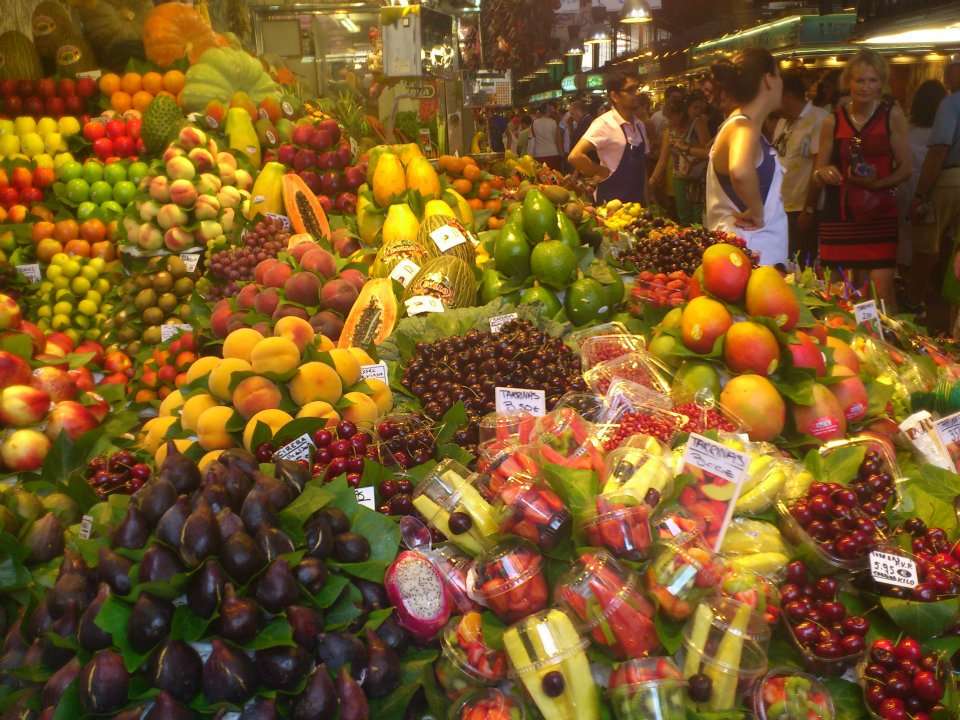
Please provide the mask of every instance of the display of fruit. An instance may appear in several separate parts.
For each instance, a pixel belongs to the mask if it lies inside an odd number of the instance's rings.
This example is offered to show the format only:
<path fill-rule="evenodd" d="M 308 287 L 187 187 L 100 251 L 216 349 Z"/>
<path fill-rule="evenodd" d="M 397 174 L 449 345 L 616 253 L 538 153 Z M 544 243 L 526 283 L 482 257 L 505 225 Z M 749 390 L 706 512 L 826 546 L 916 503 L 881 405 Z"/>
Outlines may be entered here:
<path fill-rule="evenodd" d="M 36 115 L 18 115 L 9 119 L 0 119 L 0 159 L 31 159 L 46 164 L 67 155 L 67 139 L 80 133 L 80 121 L 72 115 L 57 118 L 49 117 L 41 112 Z"/>
<path fill-rule="evenodd" d="M 506 186 L 506 178 L 493 172 L 481 169 L 476 159 L 468 155 L 464 156 L 441 155 L 437 161 L 437 166 L 452 189 L 465 199 L 471 210 L 475 212 L 485 210 L 490 212 L 490 217 L 487 221 L 487 228 L 498 229 L 502 226 L 506 205 L 503 191 Z"/>
<path fill-rule="evenodd" d="M 268 258 L 275 257 L 287 247 L 290 234 L 285 223 L 278 217 L 262 218 L 252 228 L 248 228 L 242 233 L 241 245 L 215 251 L 208 245 L 208 268 L 212 279 L 216 281 L 211 283 L 210 296 L 215 299 L 235 296 L 242 282 L 254 279 L 254 268 L 261 262 Z"/>
<path fill-rule="evenodd" d="M 276 146 L 275 155 L 276 160 L 301 178 L 306 185 L 317 197 L 325 212 L 336 210 L 350 214 L 355 211 L 357 190 L 366 180 L 366 167 L 361 163 L 356 163 L 349 141 L 336 121 L 332 119 L 320 120 L 305 116 L 297 121 L 290 130 L 288 141 Z M 257 120 L 257 131 L 267 137 L 272 129 L 269 119 L 265 120 Z M 342 193 L 353 193 L 353 207 L 344 206 L 345 199 L 338 199 Z"/>
<path fill-rule="evenodd" d="M 103 499 L 112 493 L 132 494 L 141 489 L 146 482 L 150 480 L 152 473 L 150 466 L 142 462 L 131 452 L 127 450 L 120 450 L 108 456 L 97 456 L 88 462 L 86 470 L 86 479 L 96 493 L 99 498 Z"/>
<path fill-rule="evenodd" d="M 120 74 L 110 72 L 102 74 L 98 81 L 98 88 L 106 103 L 114 112 L 123 113 L 132 110 L 141 113 L 145 112 L 155 97 L 164 92 L 174 96 L 183 88 L 183 74 L 179 71 L 173 71 L 163 74 L 153 71 L 142 73 L 131 71 Z"/>
<path fill-rule="evenodd" d="M 13 166 L 10 170 L 0 169 L 0 222 L 23 222 L 26 218 L 30 207 L 43 202 L 46 188 L 50 187 L 54 180 L 54 172 L 52 168 L 33 164 Z"/>
<path fill-rule="evenodd" d="M 754 706 L 755 712 L 770 720 L 788 720 L 797 711 L 804 713 L 807 718 L 823 720 L 834 717 L 834 705 L 826 688 L 813 677 L 802 673 L 789 673 L 782 671 L 767 673 L 755 695 Z"/>
<path fill-rule="evenodd" d="M 45 494 L 31 492 L 20 486 L 9 486 L 4 483 L 0 488 L 0 526 L 5 532 L 20 535 L 23 548 L 26 552 L 25 564 L 29 569 L 48 562 L 64 554 L 64 533 L 66 528 L 80 520 L 80 510 L 76 502 L 64 493 L 55 491 Z"/>
<path fill-rule="evenodd" d="M 34 222 L 31 233 L 35 258 L 42 263 L 50 263 L 55 256 L 62 254 L 87 258 L 97 257 L 109 262 L 116 259 L 116 247 L 114 243 L 114 237 L 116 226 L 115 222 L 106 222 L 94 216 L 80 223 L 72 218 L 57 221 L 41 220 Z"/>
<path fill-rule="evenodd" d="M 625 720 L 636 717 L 658 717 L 664 720 L 681 720 L 686 717 L 684 676 L 671 659 L 663 657 L 651 657 L 638 660 L 630 660 L 617 666 L 610 676 L 608 694 L 617 720 Z"/>
<path fill-rule="evenodd" d="M 109 317 L 107 325 L 114 340 L 121 343 L 134 353 L 138 352 L 141 346 L 157 346 L 164 339 L 162 326 L 166 324 L 179 325 L 190 324 L 192 313 L 189 302 L 195 283 L 195 273 L 189 272 L 183 259 L 176 255 L 150 258 L 141 272 L 126 277 L 119 289 L 121 309 Z"/>
<path fill-rule="evenodd" d="M 48 77 L 34 80 L 21 80 L 7 79 L 0 82 L 0 111 L 5 116 L 12 119 L 22 115 L 27 115 L 38 119 L 43 116 L 48 116 L 58 119 L 64 116 L 80 116 L 87 113 L 91 108 L 91 99 L 96 95 L 96 82 L 88 78 L 59 78 Z"/>
<path fill-rule="evenodd" d="M 91 143 L 93 152 L 101 161 L 106 162 L 116 158 L 135 158 L 144 152 L 145 147 L 141 135 L 142 119 L 138 116 L 124 114 L 120 116 L 96 118 L 85 123 L 82 130 L 83 137 Z"/>
<path fill-rule="evenodd" d="M 543 572 L 543 559 L 535 547 L 523 540 L 512 539 L 489 550 L 478 558 L 472 579 L 471 596 L 491 610 L 504 623 L 509 624 L 525 618 L 544 609 L 547 604 L 549 592 Z"/>
<path fill-rule="evenodd" d="M 90 158 L 82 164 L 75 161 L 67 161 L 57 166 L 54 192 L 58 199 L 76 209 L 76 217 L 81 222 L 94 217 L 107 221 L 119 218 L 136 196 L 138 185 L 148 173 L 147 163 L 139 161 L 130 162 L 113 160 L 109 162 Z M 97 123 L 95 127 L 102 128 L 102 124 Z M 123 122 L 113 120 L 109 122 Z"/>
<path fill-rule="evenodd" d="M 153 404 L 164 399 L 186 382 L 186 372 L 197 357 L 198 346 L 193 331 L 178 332 L 173 339 L 152 350 L 137 366 L 131 385 L 133 389 L 133 402 Z M 130 345 L 137 347 L 135 342 Z"/>
<path fill-rule="evenodd" d="M 723 231 L 710 231 L 700 226 L 682 227 L 662 218 L 644 217 L 623 246 L 611 248 L 610 256 L 616 265 L 639 272 L 645 270 L 655 273 L 669 274 L 681 270 L 691 277 L 700 264 L 705 250 L 713 244 L 726 243 L 745 249 L 747 245 L 743 239 Z M 751 256 L 752 263 L 756 266 L 756 258 Z"/>
<path fill-rule="evenodd" d="M 895 643 L 885 638 L 875 640 L 870 644 L 869 652 L 860 667 L 860 680 L 864 693 L 864 699 L 872 717 L 887 720 L 891 718 L 934 716 L 947 711 L 943 703 L 948 685 L 951 681 L 949 671 L 940 655 L 934 652 L 925 653 L 920 643 L 910 636 L 903 636 Z"/>
<path fill-rule="evenodd" d="M 347 485 L 359 488 L 364 464 L 364 458 L 371 456 L 374 449 L 372 436 L 370 432 L 360 429 L 352 421 L 342 420 L 328 427 L 315 431 L 312 438 L 316 449 L 312 459 L 311 472 L 314 477 L 322 477 L 328 482 L 345 473 Z"/>
<path fill-rule="evenodd" d="M 656 307 L 677 307 L 683 304 L 688 300 L 698 295 L 700 291 L 699 284 L 694 278 L 688 277 L 684 271 L 678 270 L 668 274 L 643 271 L 638 274 L 637 280 L 631 289 L 630 296 L 633 302 L 648 303 Z M 637 309 L 633 308 L 634 314 L 641 314 Z"/>
<path fill-rule="evenodd" d="M 441 634 L 442 656 L 435 665 L 434 670 L 438 682 L 451 700 L 455 700 L 478 685 L 494 685 L 506 678 L 507 670 L 507 660 L 505 652 L 490 647 L 484 640 L 481 613 L 472 611 L 452 618 Z"/>
<path fill-rule="evenodd" d="M 436 445 L 433 422 L 422 413 L 409 413 L 385 417 L 377 424 L 376 431 L 380 461 L 387 466 L 396 465 L 404 470 L 425 463 L 433 457 Z M 459 439 L 465 439 L 465 435 L 461 435 Z"/>
<path fill-rule="evenodd" d="M 36 295 L 31 297 L 30 305 L 37 318 L 37 326 L 45 332 L 50 330 L 64 332 L 77 342 L 82 338 L 93 340 L 100 339 L 115 308 L 113 294 L 113 289 L 118 269 L 114 263 L 109 263 L 101 257 L 86 257 L 59 252 L 51 257 Z"/>

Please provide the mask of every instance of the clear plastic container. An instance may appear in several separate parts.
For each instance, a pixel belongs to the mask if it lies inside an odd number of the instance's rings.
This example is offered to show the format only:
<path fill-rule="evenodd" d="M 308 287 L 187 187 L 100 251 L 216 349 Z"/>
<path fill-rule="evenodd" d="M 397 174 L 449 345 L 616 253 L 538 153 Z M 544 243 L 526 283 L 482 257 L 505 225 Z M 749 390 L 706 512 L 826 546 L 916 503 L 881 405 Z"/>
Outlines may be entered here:
<path fill-rule="evenodd" d="M 819 453 L 824 462 L 837 453 L 849 453 L 853 451 L 865 451 L 864 459 L 855 478 L 836 478 L 835 481 L 847 485 L 856 490 L 861 506 L 868 515 L 878 517 L 897 506 L 900 500 L 898 485 L 900 481 L 900 471 L 891 445 L 871 435 L 858 435 L 845 439 L 826 443 L 820 448 Z M 886 482 L 883 490 L 878 495 L 878 487 L 873 481 L 873 476 L 882 476 Z"/>
<path fill-rule="evenodd" d="M 524 705 L 508 694 L 496 688 L 483 688 L 465 695 L 452 707 L 448 716 L 449 720 L 525 720 Z"/>
<path fill-rule="evenodd" d="M 588 544 L 592 546 L 605 548 L 618 558 L 634 561 L 644 560 L 649 553 L 652 540 L 650 525 L 650 518 L 653 508 L 644 502 L 637 503 L 632 497 L 613 499 L 601 495 L 596 497 L 593 511 L 584 517 L 582 525 L 583 533 Z"/>
<path fill-rule="evenodd" d="M 686 683 L 679 669 L 671 659 L 666 657 L 649 657 L 621 663 L 611 674 L 607 694 L 616 720 L 686 720 Z"/>
<path fill-rule="evenodd" d="M 820 657 L 810 648 L 800 643 L 795 634 L 793 625 L 784 614 L 783 624 L 787 629 L 788 635 L 801 656 L 805 668 L 812 673 L 819 676 L 836 676 L 843 675 L 847 669 L 857 664 L 865 656 L 866 650 L 860 652 L 828 658 Z"/>
<path fill-rule="evenodd" d="M 835 710 L 831 695 L 825 686 L 812 675 L 784 668 L 770 670 L 759 683 L 753 695 L 752 707 L 756 720 L 835 720 Z"/>
<path fill-rule="evenodd" d="M 478 427 L 478 444 L 483 445 L 488 442 L 513 440 L 521 444 L 528 444 L 537 418 L 527 412 L 504 413 L 493 412 L 486 415 L 480 419 Z"/>
<path fill-rule="evenodd" d="M 558 580 L 554 592 L 555 601 L 576 622 L 578 631 L 618 659 L 640 658 L 657 651 L 660 647 L 654 623 L 655 607 L 638 591 L 636 579 L 628 573 L 607 553 L 601 551 L 594 553 L 584 553 L 571 569 Z"/>
<path fill-rule="evenodd" d="M 530 616 L 508 628 L 503 635 L 504 644 L 514 675 L 522 684 L 544 718 L 552 720 L 599 720 L 599 701 L 597 689 L 585 651 L 590 641 L 579 636 L 570 617 L 561 610 L 554 608 Z"/>
<path fill-rule="evenodd" d="M 671 411 L 669 397 L 632 381 L 621 379 L 614 379 L 610 385 L 605 397 L 607 411 L 606 422 L 617 424 L 614 432 L 607 437 L 604 443 L 604 451 L 609 452 L 621 446 L 626 438 L 634 434 L 646 434 L 654 436 L 661 442 L 670 445 L 679 432 L 683 431 L 688 422 L 688 417 Z"/>
<path fill-rule="evenodd" d="M 927 716 L 940 717 L 955 719 L 960 708 L 950 706 L 948 690 L 956 681 L 951 677 L 952 667 L 948 654 L 939 652 L 924 653 L 924 660 L 933 659 L 936 664 L 932 670 L 943 691 L 939 702 L 940 706 L 946 705 L 945 712 L 935 712 L 927 711 Z M 855 669 L 856 678 L 863 692 L 863 703 L 866 708 L 869 718 L 873 720 L 883 720 L 878 707 L 882 702 L 878 697 L 871 702 L 871 685 L 879 685 L 881 689 L 885 690 L 889 687 L 886 675 L 873 678 L 867 675 L 870 662 L 869 649 Z M 909 675 L 905 675 L 907 679 L 911 679 Z"/>
<path fill-rule="evenodd" d="M 474 611 L 451 619 L 440 634 L 441 654 L 433 668 L 438 681 L 452 702 L 479 685 L 493 685 L 505 679 L 507 674 L 507 659 L 504 651 L 492 649 L 485 644 L 482 631 L 482 618 L 479 612 Z"/>
<path fill-rule="evenodd" d="M 606 335 L 594 335 L 583 340 L 580 344 L 581 366 L 584 372 L 598 364 L 618 357 L 629 352 L 645 350 L 645 344 L 643 336 L 628 334 L 608 334 Z"/>
<path fill-rule="evenodd" d="M 482 555 L 471 569 L 468 581 L 471 589 L 470 594 L 476 601 L 489 608 L 505 623 L 511 623 L 545 608 L 548 600 L 548 589 L 544 573 L 542 556 L 532 544 L 518 538 L 510 538 Z"/>
<path fill-rule="evenodd" d="M 722 577 L 724 567 L 721 559 L 712 552 L 701 535 L 693 531 L 658 541 L 653 550 L 653 556 L 645 574 L 647 590 L 664 613 L 676 620 L 685 620 L 692 614 L 695 606 L 702 600 L 713 593 Z"/>
<path fill-rule="evenodd" d="M 474 561 L 471 557 L 462 553 L 453 543 L 442 543 L 429 551 L 428 556 L 444 577 L 449 591 L 455 604 L 460 612 L 465 613 L 478 608 L 477 604 L 469 595 L 468 575 Z"/>
<path fill-rule="evenodd" d="M 667 280 L 659 282 L 637 278 L 632 287 L 630 295 L 632 304 L 640 307 L 647 305 L 660 310 L 682 306 L 691 298 L 691 279 L 681 280 Z M 673 287 L 669 286 L 676 283 Z"/>
<path fill-rule="evenodd" d="M 602 446 L 606 431 L 603 427 L 584 419 L 577 411 L 569 407 L 564 407 L 549 413 L 538 419 L 534 432 L 534 446 L 541 462 L 549 463 L 572 469 L 583 469 L 601 471 L 603 466 Z"/>
<path fill-rule="evenodd" d="M 561 396 L 554 408 L 555 411 L 564 408 L 569 408 L 576 411 L 582 418 L 593 423 L 606 422 L 608 415 L 607 406 L 604 397 L 595 393 L 570 391 Z"/>
<path fill-rule="evenodd" d="M 477 487 L 483 496 L 495 506 L 501 533 L 517 535 L 534 543 L 542 550 L 547 551 L 569 536 L 572 522 L 570 513 L 554 491 L 530 475 L 521 471 L 504 478 L 498 471 L 478 476 Z"/>
<path fill-rule="evenodd" d="M 495 509 L 479 492 L 474 485 L 477 476 L 454 460 L 447 459 L 443 461 L 417 485 L 413 499 L 413 504 L 427 522 L 468 553 L 476 555 L 493 544 L 491 537 L 497 532 L 498 526 Z"/>
<path fill-rule="evenodd" d="M 590 338 L 599 336 L 616 335 L 628 335 L 630 334 L 625 325 L 617 321 L 611 321 L 611 322 L 595 325 L 572 332 L 567 335 L 565 339 L 566 344 L 572 347 L 575 351 L 579 351 L 583 343 Z"/>
<path fill-rule="evenodd" d="M 606 394 L 614 380 L 620 378 L 636 383 L 660 393 L 666 394 L 670 391 L 669 372 L 662 365 L 646 352 L 634 351 L 600 363 L 584 373 L 585 382 L 590 389 L 602 395 Z"/>
<path fill-rule="evenodd" d="M 622 447 L 605 455 L 605 472 L 601 479 L 601 495 L 611 499 L 622 499 L 631 498 L 635 504 L 643 503 L 654 509 L 658 506 L 662 498 L 670 495 L 673 484 L 673 472 L 670 453 L 664 450 L 654 438 L 643 447 Z"/>
<path fill-rule="evenodd" d="M 756 614 L 761 617 L 768 627 L 773 627 L 778 621 L 781 614 L 781 600 L 779 590 L 772 580 L 760 574 L 741 569 L 728 565 L 725 571 L 719 589 L 722 594 L 737 601 L 746 603 L 752 606 Z"/>

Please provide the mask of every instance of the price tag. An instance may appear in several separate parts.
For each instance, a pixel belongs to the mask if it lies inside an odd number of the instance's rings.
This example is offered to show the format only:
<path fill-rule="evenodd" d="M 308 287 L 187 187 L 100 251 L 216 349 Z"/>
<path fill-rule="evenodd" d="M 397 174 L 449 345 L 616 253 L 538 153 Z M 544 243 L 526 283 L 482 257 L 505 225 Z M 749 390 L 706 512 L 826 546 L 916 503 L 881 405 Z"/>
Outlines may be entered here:
<path fill-rule="evenodd" d="M 42 278 L 39 264 L 35 263 L 30 264 L 16 265 L 16 271 L 32 284 L 36 284 L 40 283 Z"/>
<path fill-rule="evenodd" d="M 89 78 L 93 80 L 97 80 L 101 77 L 102 73 L 98 68 L 94 70 L 86 71 L 84 72 L 76 73 L 76 78 Z"/>
<path fill-rule="evenodd" d="M 444 312 L 445 308 L 441 300 L 433 296 L 420 295 L 409 298 L 405 302 L 406 309 L 409 316 L 413 316 L 430 312 Z"/>
<path fill-rule="evenodd" d="M 430 236 L 441 253 L 445 252 L 451 248 L 467 242 L 467 237 L 460 229 L 451 224 L 447 224 L 436 229 L 430 232 Z"/>
<path fill-rule="evenodd" d="M 897 554 L 878 551 L 873 551 L 869 553 L 870 571 L 871 575 L 875 581 L 885 584 L 908 588 L 915 588 L 919 583 L 916 565 L 913 559 Z"/>
<path fill-rule="evenodd" d="M 196 253 L 180 253 L 180 259 L 184 264 L 187 272 L 191 273 L 195 271 L 199 263 L 200 258 L 200 254 Z"/>
<path fill-rule="evenodd" d="M 382 361 L 374 364 L 362 365 L 360 369 L 361 373 L 361 379 L 375 378 L 381 380 L 385 384 L 389 384 L 388 377 L 388 371 L 386 363 Z"/>
<path fill-rule="evenodd" d="M 294 113 L 294 109 L 292 105 L 288 100 L 281 101 L 281 110 L 288 118 L 292 117 Z"/>
<path fill-rule="evenodd" d="M 215 130 L 219 127 L 219 123 L 216 118 L 211 115 L 205 115 L 205 121 L 208 127 Z"/>
<path fill-rule="evenodd" d="M 878 310 L 875 300 L 868 300 L 854 305 L 853 308 L 855 317 L 857 324 L 863 324 L 872 325 L 881 338 L 883 338 L 883 332 Z"/>
<path fill-rule="evenodd" d="M 291 229 L 291 224 L 289 218 L 285 215 L 278 214 L 274 213 L 266 213 L 265 217 L 269 219 L 276 220 L 282 223 L 284 230 L 289 232 Z"/>
<path fill-rule="evenodd" d="M 503 326 L 514 320 L 518 319 L 518 313 L 508 313 L 506 314 L 494 316 L 489 319 L 489 324 L 491 333 L 495 334 L 499 333 Z"/>
<path fill-rule="evenodd" d="M 310 460 L 312 450 L 315 446 L 309 434 L 305 433 L 286 444 L 275 452 L 274 457 L 278 459 L 295 461 L 300 460 Z"/>
<path fill-rule="evenodd" d="M 420 266 L 411 260 L 407 259 L 402 259 L 395 267 L 388 277 L 401 283 L 404 287 L 408 286 L 410 282 L 420 270 Z"/>
<path fill-rule="evenodd" d="M 82 539 L 89 539 L 92 534 L 94 518 L 88 514 L 82 515 L 78 536 Z"/>
<path fill-rule="evenodd" d="M 166 342 L 178 334 L 183 333 L 192 332 L 192 325 L 188 324 L 165 324 L 160 326 L 161 342 Z"/>
<path fill-rule="evenodd" d="M 939 438 L 954 465 L 956 466 L 960 457 L 960 412 L 958 412 L 935 421 L 934 426 L 935 433 Z"/>
<path fill-rule="evenodd" d="M 507 413 L 526 412 L 535 416 L 542 416 L 546 414 L 546 399 L 544 390 L 501 387 L 495 387 L 495 408 L 497 413 Z"/>
<path fill-rule="evenodd" d="M 707 502 L 724 504 L 726 510 L 722 519 L 711 514 L 710 520 L 696 516 L 699 528 L 715 552 L 719 551 L 725 533 L 732 517 L 734 507 L 749 466 L 751 456 L 692 432 L 688 439 L 682 463 L 683 471 L 694 475 L 695 481 L 687 487 L 695 492 L 684 494 L 690 498 L 680 504 Z"/>
<path fill-rule="evenodd" d="M 357 503 L 371 510 L 376 511 L 375 489 L 370 486 L 365 487 L 355 488 L 355 494 Z"/>

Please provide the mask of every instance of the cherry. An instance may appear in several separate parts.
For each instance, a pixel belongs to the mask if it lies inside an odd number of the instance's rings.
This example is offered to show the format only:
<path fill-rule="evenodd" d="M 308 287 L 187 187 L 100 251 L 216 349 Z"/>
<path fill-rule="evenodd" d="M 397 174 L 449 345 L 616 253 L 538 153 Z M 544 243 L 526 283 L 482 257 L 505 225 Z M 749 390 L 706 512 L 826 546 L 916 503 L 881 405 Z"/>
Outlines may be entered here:
<path fill-rule="evenodd" d="M 868 620 L 861 616 L 849 616 L 843 620 L 843 633 L 856 635 L 865 636 L 869 630 L 870 625 Z"/>
<path fill-rule="evenodd" d="M 364 459 L 361 457 L 349 457 L 347 460 L 347 468 L 348 472 L 353 473 L 362 473 L 364 466 Z"/>
<path fill-rule="evenodd" d="M 558 671 L 552 671 L 543 676 L 542 682 L 542 687 L 545 695 L 549 697 L 558 697 L 564 692 L 565 686 L 565 681 L 562 673 Z"/>
<path fill-rule="evenodd" d="M 361 473 L 351 472 L 346 474 L 346 481 L 347 485 L 353 488 L 358 488 L 362 479 Z"/>
<path fill-rule="evenodd" d="M 781 602 L 785 604 L 794 600 L 798 599 L 803 596 L 803 590 L 798 585 L 791 583 L 787 583 L 780 588 Z"/>
<path fill-rule="evenodd" d="M 468 514 L 461 512 L 455 512 L 450 514 L 448 521 L 448 525 L 450 530 L 453 534 L 458 535 L 467 532 L 472 526 L 472 519 Z"/>
<path fill-rule="evenodd" d="M 913 692 L 922 700 L 929 703 L 935 703 L 939 701 L 943 695 L 943 688 L 933 671 L 923 670 L 914 675 L 912 681 Z"/>
<path fill-rule="evenodd" d="M 846 615 L 846 611 L 844 607 L 841 603 L 833 601 L 821 603 L 819 610 L 824 620 L 828 622 L 834 622 L 843 620 Z"/>
<path fill-rule="evenodd" d="M 357 425 L 350 421 L 344 420 L 338 423 L 337 428 L 337 434 L 339 438 L 348 440 L 356 434 L 358 430 Z"/>
<path fill-rule="evenodd" d="M 833 600 L 836 596 L 839 586 L 837 580 L 831 577 L 824 577 L 817 580 L 814 586 L 814 592 L 816 596 L 825 600 Z"/>
<path fill-rule="evenodd" d="M 314 444 L 319 448 L 325 448 L 333 442 L 334 438 L 333 434 L 328 430 L 322 429 L 316 431 L 313 435 Z"/>
<path fill-rule="evenodd" d="M 812 609 L 809 601 L 804 598 L 793 601 L 784 605 L 784 611 L 790 619 L 799 621 L 805 619 Z"/>
<path fill-rule="evenodd" d="M 806 645 L 812 644 L 818 640 L 820 635 L 820 628 L 814 622 L 808 621 L 802 621 L 793 627 L 794 635 L 801 644 Z"/>
<path fill-rule="evenodd" d="M 409 494 L 413 491 L 413 486 L 411 480 L 407 478 L 403 478 L 398 481 L 399 492 Z"/>
<path fill-rule="evenodd" d="M 398 515 L 409 515 L 413 510 L 413 505 L 409 495 L 399 494 L 390 499 L 390 504 L 391 514 Z"/>
<path fill-rule="evenodd" d="M 880 705 L 878 712 L 883 720 L 906 720 L 907 716 L 903 701 L 899 698 L 887 697 Z"/>
<path fill-rule="evenodd" d="M 909 637 L 905 637 L 898 642 L 894 649 L 894 654 L 897 659 L 902 660 L 910 660 L 915 662 L 919 662 L 923 656 L 922 650 L 918 642 L 914 639 Z"/>
<path fill-rule="evenodd" d="M 821 658 L 830 659 L 834 659 L 843 656 L 844 652 L 841 646 L 834 639 L 820 641 L 816 644 L 813 649 L 814 654 Z"/>
<path fill-rule="evenodd" d="M 339 439 L 330 444 L 330 451 L 335 458 L 345 458 L 351 455 L 352 450 L 352 446 L 349 440 Z"/>
<path fill-rule="evenodd" d="M 260 463 L 267 463 L 271 461 L 275 450 L 273 444 L 266 442 L 258 446 L 255 453 L 257 461 Z"/>
<path fill-rule="evenodd" d="M 314 459 L 317 464 L 324 466 L 328 465 L 333 458 L 333 455 L 328 447 L 323 447 L 317 451 Z"/>
<path fill-rule="evenodd" d="M 786 581 L 803 587 L 808 584 L 808 580 L 807 569 L 805 565 L 802 561 L 797 560 L 789 563 L 786 568 Z"/>
<path fill-rule="evenodd" d="M 906 659 L 897 661 L 896 667 L 902 672 L 909 677 L 913 677 L 920 669 L 919 665 L 911 660 Z"/>
<path fill-rule="evenodd" d="M 703 703 L 708 701 L 712 693 L 712 679 L 704 673 L 698 673 L 691 676 L 688 680 L 688 695 L 693 702 Z"/>
<path fill-rule="evenodd" d="M 386 479 L 380 483 L 380 493 L 383 498 L 388 499 L 397 494 L 399 489 L 397 481 L 393 479 Z"/>
<path fill-rule="evenodd" d="M 911 692 L 911 683 L 909 678 L 900 672 L 894 672 L 887 675 L 886 686 L 886 692 L 887 696 L 905 698 L 909 696 Z"/>
<path fill-rule="evenodd" d="M 882 704 L 886 697 L 883 685 L 879 683 L 871 682 L 867 687 L 865 695 L 866 701 L 869 706 L 875 710 L 879 710 L 880 705 Z"/>

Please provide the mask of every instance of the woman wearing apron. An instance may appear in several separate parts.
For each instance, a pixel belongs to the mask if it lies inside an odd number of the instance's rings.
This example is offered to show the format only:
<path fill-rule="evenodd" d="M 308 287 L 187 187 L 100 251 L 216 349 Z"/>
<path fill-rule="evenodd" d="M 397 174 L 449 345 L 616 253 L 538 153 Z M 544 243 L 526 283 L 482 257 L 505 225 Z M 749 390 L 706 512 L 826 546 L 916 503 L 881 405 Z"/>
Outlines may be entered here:
<path fill-rule="evenodd" d="M 727 231 L 744 238 L 749 248 L 759 254 L 761 265 L 785 264 L 787 260 L 788 224 L 781 197 L 782 170 L 775 150 L 763 136 L 761 131 L 764 121 L 781 104 L 782 82 L 776 61 L 767 50 L 751 48 L 738 54 L 733 60 L 715 64 L 713 70 L 715 81 L 738 105 L 720 128 L 710 153 L 706 187 L 706 224 L 709 229 Z"/>

